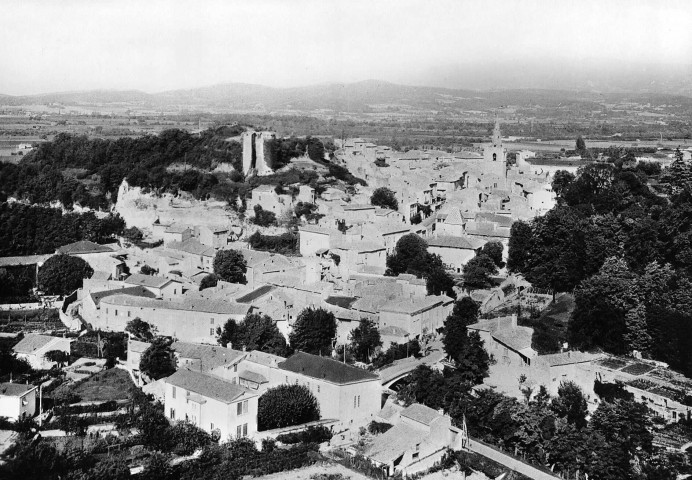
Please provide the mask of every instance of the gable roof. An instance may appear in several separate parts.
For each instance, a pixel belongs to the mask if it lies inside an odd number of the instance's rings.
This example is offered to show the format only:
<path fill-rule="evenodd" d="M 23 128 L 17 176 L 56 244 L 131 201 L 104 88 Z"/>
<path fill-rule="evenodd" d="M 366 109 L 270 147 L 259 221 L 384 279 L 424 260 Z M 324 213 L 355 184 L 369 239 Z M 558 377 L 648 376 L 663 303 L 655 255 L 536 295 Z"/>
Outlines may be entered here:
<path fill-rule="evenodd" d="M 31 384 L 7 383 L 0 383 L 0 396 L 13 396 L 20 397 L 33 390 L 37 389 L 38 387 Z"/>
<path fill-rule="evenodd" d="M 305 375 L 316 379 L 328 381 L 332 383 L 343 385 L 343 384 L 367 381 L 379 380 L 378 376 L 372 373 L 362 369 L 348 365 L 332 359 L 309 354 L 304 352 L 297 352 L 286 360 L 278 365 L 280 369 Z"/>
<path fill-rule="evenodd" d="M 241 303 L 251 303 L 267 294 L 276 288 L 274 285 L 264 285 L 236 299 L 236 302 Z"/>
<path fill-rule="evenodd" d="M 185 298 L 180 301 L 152 299 L 125 295 L 115 295 L 101 300 L 110 305 L 119 306 L 145 308 L 153 308 L 188 311 L 235 315 L 245 315 L 250 311 L 252 307 L 246 304 L 233 303 L 219 300 L 218 301 L 201 298 Z"/>
<path fill-rule="evenodd" d="M 15 353 L 32 354 L 38 350 L 62 338 L 56 337 L 37 334 L 28 334 L 12 348 Z"/>
<path fill-rule="evenodd" d="M 424 429 L 416 428 L 407 424 L 400 423 L 374 439 L 373 443 L 365 452 L 365 456 L 377 462 L 387 464 L 395 460 L 403 455 L 407 451 L 423 441 L 430 434 Z"/>
<path fill-rule="evenodd" d="M 448 225 L 463 225 L 464 221 L 460 211 L 458 208 L 454 208 L 445 218 L 444 223 Z"/>
<path fill-rule="evenodd" d="M 52 256 L 47 254 L 48 255 L 34 255 L 22 256 L 0 257 L 0 267 L 33 265 L 44 262 Z"/>
<path fill-rule="evenodd" d="M 140 285 L 118 289 L 108 290 L 91 293 L 90 296 L 96 307 L 99 307 L 100 301 L 104 298 L 115 295 L 128 295 L 147 298 L 155 298 L 156 296 L 154 293 Z"/>
<path fill-rule="evenodd" d="M 87 240 L 84 240 L 76 242 L 61 247 L 56 250 L 60 253 L 71 255 L 83 254 L 102 253 L 113 253 L 114 250 L 106 246 L 97 244 Z"/>
<path fill-rule="evenodd" d="M 409 299 L 401 299 L 401 298 L 390 301 L 380 307 L 380 310 L 383 311 L 413 315 L 430 309 L 444 303 L 442 297 L 431 295 L 432 296 L 420 297 L 413 297 Z"/>
<path fill-rule="evenodd" d="M 176 341 L 171 345 L 171 349 L 181 358 L 188 359 L 199 360 L 201 371 L 206 372 L 220 365 L 231 363 L 236 359 L 244 355 L 244 352 L 216 345 L 208 345 L 196 343 L 184 342 Z"/>
<path fill-rule="evenodd" d="M 204 245 L 196 238 L 190 238 L 181 242 L 176 241 L 172 241 L 167 244 L 167 249 L 175 250 L 195 255 L 199 255 L 211 257 L 215 256 L 215 248 Z"/>
<path fill-rule="evenodd" d="M 184 369 L 180 369 L 166 379 L 165 382 L 175 386 L 197 394 L 201 396 L 214 399 L 228 404 L 245 395 L 252 396 L 256 395 L 249 390 L 239 385 L 228 382 L 204 373 L 196 372 Z"/>
<path fill-rule="evenodd" d="M 173 281 L 164 277 L 148 275 L 140 274 L 133 274 L 123 281 L 124 283 L 146 287 L 153 288 L 161 288 Z"/>
<path fill-rule="evenodd" d="M 468 250 L 475 250 L 481 248 L 485 242 L 481 240 L 475 239 L 465 236 L 461 237 L 453 236 L 439 236 L 427 240 L 428 246 L 433 247 L 454 248 Z"/>
<path fill-rule="evenodd" d="M 400 412 L 400 415 L 426 425 L 430 425 L 432 421 L 441 416 L 436 410 L 419 403 L 414 403 Z"/>

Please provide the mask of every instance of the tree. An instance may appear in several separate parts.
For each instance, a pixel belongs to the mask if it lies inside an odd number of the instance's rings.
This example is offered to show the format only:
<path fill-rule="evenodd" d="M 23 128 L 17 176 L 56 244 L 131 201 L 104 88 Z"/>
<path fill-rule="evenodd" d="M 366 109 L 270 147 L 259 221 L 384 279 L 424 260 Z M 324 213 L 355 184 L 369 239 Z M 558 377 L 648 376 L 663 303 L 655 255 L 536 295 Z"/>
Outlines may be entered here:
<path fill-rule="evenodd" d="M 218 339 L 219 343 L 224 346 L 230 345 L 233 349 L 257 350 L 281 356 L 285 356 L 287 352 L 287 347 L 285 338 L 276 325 L 276 324 L 268 315 L 251 314 L 247 314 L 243 321 L 239 325 L 233 319 L 229 319 L 222 329 L 217 329 Z"/>
<path fill-rule="evenodd" d="M 218 283 L 218 276 L 214 274 L 209 274 L 204 277 L 201 281 L 199 286 L 199 290 L 201 291 L 208 288 L 216 287 Z"/>
<path fill-rule="evenodd" d="M 489 367 L 491 359 L 484 347 L 484 343 L 477 331 L 473 331 L 468 336 L 462 347 L 460 352 L 456 358 L 457 366 L 460 379 L 475 384 L 480 384 L 489 374 Z"/>
<path fill-rule="evenodd" d="M 560 198 L 562 194 L 569 186 L 575 179 L 575 175 L 569 171 L 563 170 L 557 170 L 553 176 L 552 184 L 551 185 L 553 191 L 558 198 Z"/>
<path fill-rule="evenodd" d="M 492 284 L 490 276 L 497 273 L 497 267 L 492 259 L 484 254 L 482 253 L 469 260 L 464 268 L 463 275 L 463 280 L 465 288 L 470 289 L 481 289 L 490 287 Z"/>
<path fill-rule="evenodd" d="M 69 353 L 61 350 L 52 350 L 47 352 L 46 352 L 44 356 L 48 361 L 58 363 L 58 368 L 62 368 L 69 360 Z"/>
<path fill-rule="evenodd" d="M 584 140 L 581 135 L 577 138 L 576 142 L 575 149 L 576 152 L 581 154 L 586 151 L 586 145 Z"/>
<path fill-rule="evenodd" d="M 352 350 L 357 360 L 363 362 L 368 363 L 374 354 L 376 349 L 382 346 L 380 334 L 376 322 L 365 318 L 360 320 L 359 326 L 352 330 L 349 336 Z"/>
<path fill-rule="evenodd" d="M 601 402 L 591 418 L 590 425 L 593 430 L 601 434 L 610 443 L 622 445 L 623 449 L 631 455 L 638 449 L 647 452 L 652 452 L 652 424 L 649 410 L 646 404 L 627 400 L 617 399 L 613 402 Z"/>
<path fill-rule="evenodd" d="M 424 239 L 415 234 L 407 234 L 398 240 L 393 254 L 387 257 L 387 274 L 394 276 L 404 273 L 409 273 L 421 278 L 436 265 L 443 267 L 439 258 L 427 252 L 428 246 Z"/>
<path fill-rule="evenodd" d="M 454 281 L 444 268 L 440 267 L 435 267 L 426 274 L 426 287 L 428 295 L 446 295 L 452 298 L 456 297 L 454 290 Z"/>
<path fill-rule="evenodd" d="M 552 400 L 551 408 L 558 417 L 565 418 L 567 422 L 574 425 L 578 428 L 583 428 L 586 424 L 586 417 L 588 413 L 587 402 L 581 389 L 577 384 L 571 381 L 561 382 L 558 388 L 558 397 Z"/>
<path fill-rule="evenodd" d="M 240 251 L 234 250 L 221 250 L 216 253 L 213 264 L 214 273 L 222 280 L 232 283 L 246 284 L 247 282 L 245 275 L 247 269 L 247 265 L 245 259 Z"/>
<path fill-rule="evenodd" d="M 141 357 L 140 364 L 140 371 L 155 380 L 161 379 L 174 373 L 175 369 L 173 363 L 173 353 L 171 349 L 171 340 L 160 337 L 153 340 L 152 344 L 144 352 Z"/>
<path fill-rule="evenodd" d="M 68 295 L 83 286 L 83 279 L 88 278 L 93 274 L 93 270 L 86 261 L 79 257 L 62 254 L 51 256 L 39 269 L 38 274 L 38 285 L 39 289 L 50 295 Z"/>
<path fill-rule="evenodd" d="M 455 302 L 451 315 L 460 319 L 466 326 L 477 322 L 478 316 L 480 309 L 480 304 L 472 299 L 470 296 L 465 296 Z"/>
<path fill-rule="evenodd" d="M 503 255 L 504 247 L 501 242 L 497 241 L 490 241 L 483 246 L 481 253 L 491 258 L 497 267 L 500 268 L 504 267 L 504 263 L 502 259 Z"/>
<path fill-rule="evenodd" d="M 406 378 L 402 380 L 403 386 L 397 391 L 397 399 L 407 405 L 414 403 L 421 403 L 433 409 L 440 409 L 444 404 L 444 397 L 447 392 L 447 388 L 444 377 L 441 373 L 433 369 L 427 365 L 418 365 Z"/>
<path fill-rule="evenodd" d="M 445 321 L 444 326 L 444 336 L 442 340 L 444 350 L 448 356 L 454 360 L 458 358 L 468 340 L 468 332 L 465 324 L 462 319 L 453 315 L 449 315 Z"/>
<path fill-rule="evenodd" d="M 172 477 L 173 469 L 170 464 L 170 455 L 156 451 L 151 453 L 142 472 L 142 477 L 151 480 L 166 480 Z"/>
<path fill-rule="evenodd" d="M 293 349 L 313 354 L 329 354 L 332 349 L 332 343 L 336 336 L 336 332 L 337 326 L 334 314 L 321 308 L 314 309 L 310 307 L 303 310 L 298 316 L 289 337 L 290 343 Z"/>
<path fill-rule="evenodd" d="M 276 214 L 273 212 L 264 210 L 259 204 L 254 206 L 254 211 L 255 215 L 253 219 L 253 223 L 259 226 L 265 227 L 269 226 L 273 226 L 277 225 L 277 221 Z"/>
<path fill-rule="evenodd" d="M 527 266 L 527 261 L 531 247 L 532 230 L 529 224 L 522 221 L 517 221 L 512 224 L 510 232 L 507 266 L 509 271 L 515 273 L 523 273 Z"/>
<path fill-rule="evenodd" d="M 137 242 L 143 240 L 143 234 L 141 230 L 133 226 L 134 227 L 127 228 L 123 230 L 122 236 L 131 242 Z"/>
<path fill-rule="evenodd" d="M 395 192 L 386 187 L 381 187 L 374 190 L 370 200 L 372 205 L 393 210 L 398 210 L 398 203 Z"/>
<path fill-rule="evenodd" d="M 320 419 L 320 407 L 318 401 L 305 385 L 280 385 L 269 389 L 259 398 L 258 411 L 258 430 L 262 431 L 302 424 Z"/>
<path fill-rule="evenodd" d="M 152 340 L 154 332 L 154 328 L 148 323 L 142 320 L 138 316 L 133 319 L 126 324 L 125 331 L 130 333 L 136 338 L 141 341 L 147 342 Z"/>

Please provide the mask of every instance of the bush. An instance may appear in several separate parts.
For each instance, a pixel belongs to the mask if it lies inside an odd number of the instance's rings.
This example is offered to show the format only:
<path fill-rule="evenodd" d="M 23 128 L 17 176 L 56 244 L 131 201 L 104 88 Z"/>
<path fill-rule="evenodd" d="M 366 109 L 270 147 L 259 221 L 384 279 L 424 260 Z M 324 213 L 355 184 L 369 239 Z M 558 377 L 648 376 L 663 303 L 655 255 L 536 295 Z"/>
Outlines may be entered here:
<path fill-rule="evenodd" d="M 327 427 L 322 425 L 318 426 L 311 426 L 304 430 L 299 432 L 294 432 L 283 434 L 276 437 L 277 441 L 285 444 L 308 443 L 322 443 L 331 439 L 333 435 Z"/>
<path fill-rule="evenodd" d="M 248 241 L 250 245 L 254 250 L 267 251 L 287 255 L 299 253 L 299 247 L 298 236 L 292 233 L 286 233 L 274 236 L 270 235 L 263 235 L 258 231 L 249 237 Z"/>
<path fill-rule="evenodd" d="M 258 415 L 258 430 L 261 431 L 298 425 L 320 419 L 320 408 L 317 400 L 305 385 L 280 385 L 269 389 L 259 398 Z"/>
<path fill-rule="evenodd" d="M 277 221 L 275 213 L 269 211 L 265 211 L 260 205 L 255 205 L 254 208 L 255 215 L 253 219 L 253 223 L 259 226 L 265 227 L 277 225 Z"/>
<path fill-rule="evenodd" d="M 40 289 L 51 295 L 68 295 L 83 286 L 83 279 L 88 278 L 93 274 L 93 270 L 87 262 L 79 257 L 68 255 L 60 254 L 51 257 L 39 268 L 38 275 L 38 284 Z"/>
<path fill-rule="evenodd" d="M 393 427 L 391 424 L 384 422 L 371 421 L 368 427 L 368 431 L 372 434 L 380 434 L 384 433 Z"/>

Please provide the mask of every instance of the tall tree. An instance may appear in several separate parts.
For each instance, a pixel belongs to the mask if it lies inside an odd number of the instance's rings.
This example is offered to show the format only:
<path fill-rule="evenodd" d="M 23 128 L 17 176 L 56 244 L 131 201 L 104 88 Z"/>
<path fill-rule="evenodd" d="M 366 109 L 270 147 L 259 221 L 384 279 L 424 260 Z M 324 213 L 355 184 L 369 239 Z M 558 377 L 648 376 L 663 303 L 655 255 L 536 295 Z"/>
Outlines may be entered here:
<path fill-rule="evenodd" d="M 286 341 L 283 335 L 279 330 L 274 321 L 268 315 L 251 314 L 247 314 L 243 321 L 238 324 L 233 319 L 229 319 L 222 329 L 218 327 L 217 332 L 219 336 L 218 342 L 225 347 L 229 345 L 235 349 L 257 350 L 276 355 L 283 356 L 287 355 L 287 348 Z"/>
<path fill-rule="evenodd" d="M 298 316 L 289 337 L 291 347 L 294 349 L 317 355 L 323 355 L 330 354 L 332 350 L 337 328 L 336 320 L 334 314 L 322 308 L 315 309 L 310 307 L 303 310 Z"/>
<path fill-rule="evenodd" d="M 425 276 L 426 280 L 426 288 L 428 295 L 446 295 L 452 298 L 456 297 L 454 290 L 454 281 L 444 268 L 440 266 L 431 269 Z"/>
<path fill-rule="evenodd" d="M 39 269 L 38 274 L 38 284 L 39 288 L 48 294 L 55 295 L 68 295 L 82 287 L 84 278 L 88 278 L 93 274 L 93 270 L 89 264 L 80 257 L 62 254 L 51 256 Z"/>
<path fill-rule="evenodd" d="M 464 268 L 463 277 L 464 287 L 468 289 L 481 289 L 490 287 L 492 284 L 490 276 L 497 273 L 497 267 L 494 261 L 485 254 L 481 253 L 468 261 Z"/>
<path fill-rule="evenodd" d="M 558 417 L 566 418 L 567 422 L 574 425 L 578 428 L 583 428 L 586 424 L 586 417 L 588 413 L 587 403 L 581 388 L 575 383 L 571 381 L 561 382 L 558 388 L 558 397 L 552 400 L 551 408 Z"/>
<path fill-rule="evenodd" d="M 240 251 L 236 250 L 221 250 L 216 253 L 213 263 L 214 273 L 222 280 L 233 283 L 247 284 L 246 278 L 247 266 L 245 259 Z"/>
<path fill-rule="evenodd" d="M 502 259 L 503 255 L 504 247 L 501 242 L 497 241 L 490 241 L 485 244 L 482 249 L 481 253 L 491 258 L 497 267 L 500 268 L 504 267 L 504 263 Z"/>
<path fill-rule="evenodd" d="M 521 273 L 525 272 L 531 247 L 532 235 L 532 231 L 531 227 L 528 223 L 521 221 L 517 221 L 512 224 L 510 231 L 507 266 L 509 271 L 515 273 Z"/>
<path fill-rule="evenodd" d="M 161 337 L 153 340 L 151 345 L 143 352 L 140 361 L 140 371 L 155 380 L 169 376 L 175 372 L 175 368 L 173 364 L 173 353 L 171 349 L 171 340 Z"/>
<path fill-rule="evenodd" d="M 349 339 L 351 343 L 351 348 L 356 359 L 359 361 L 368 363 L 375 353 L 376 349 L 382 346 L 382 342 L 376 322 L 366 318 L 360 320 L 359 326 L 352 330 L 349 335 Z"/>
<path fill-rule="evenodd" d="M 154 333 L 154 328 L 148 323 L 142 320 L 138 316 L 133 319 L 126 324 L 125 331 L 133 335 L 137 339 L 141 341 L 148 341 L 152 340 Z"/>

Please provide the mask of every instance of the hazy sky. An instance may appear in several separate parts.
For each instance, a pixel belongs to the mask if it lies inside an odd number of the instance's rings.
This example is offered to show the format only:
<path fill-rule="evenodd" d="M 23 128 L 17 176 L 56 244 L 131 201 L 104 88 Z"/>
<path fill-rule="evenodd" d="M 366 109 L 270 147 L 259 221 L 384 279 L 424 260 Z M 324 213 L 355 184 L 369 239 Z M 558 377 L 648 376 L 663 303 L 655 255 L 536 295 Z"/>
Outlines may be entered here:
<path fill-rule="evenodd" d="M 438 1 L 434 0 L 280 0 L 144 0 L 138 1 L 116 0 L 0 0 L 0 93 L 24 94 L 87 89 L 139 89 L 149 92 L 233 82 L 257 83 L 274 86 L 299 86 L 325 82 L 379 79 L 405 83 L 412 73 L 435 67 L 503 59 L 513 62 L 573 58 L 608 59 L 642 62 L 692 63 L 692 0 L 527 0 L 523 1 L 479 0 Z"/>

